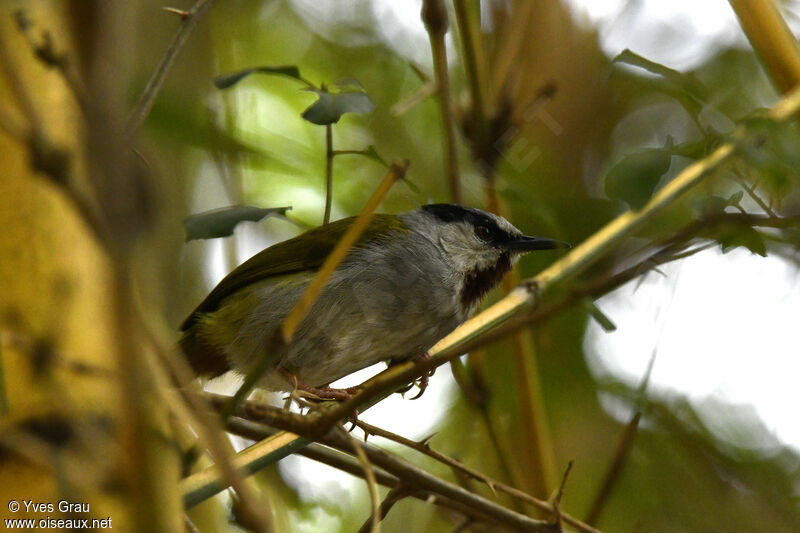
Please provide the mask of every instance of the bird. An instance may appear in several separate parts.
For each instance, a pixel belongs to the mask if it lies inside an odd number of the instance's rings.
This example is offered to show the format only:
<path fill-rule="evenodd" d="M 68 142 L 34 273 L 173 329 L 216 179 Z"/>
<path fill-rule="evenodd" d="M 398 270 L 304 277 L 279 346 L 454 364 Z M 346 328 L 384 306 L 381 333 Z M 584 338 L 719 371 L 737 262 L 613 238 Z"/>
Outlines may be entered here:
<path fill-rule="evenodd" d="M 427 357 L 429 348 L 472 315 L 485 295 L 510 271 L 515 261 L 526 252 L 570 247 L 565 243 L 554 239 L 526 236 L 503 217 L 473 207 L 441 203 L 425 205 L 402 214 L 375 214 L 359 240 L 331 276 L 286 348 L 274 351 L 274 338 L 286 317 L 355 217 L 329 223 L 262 250 L 226 275 L 182 323 L 179 345 L 196 373 L 209 379 L 233 370 L 246 375 L 263 356 L 268 358 L 267 370 L 257 383 L 257 387 L 270 391 L 304 390 L 321 399 L 347 399 L 355 390 L 331 388 L 329 383 L 379 362 L 395 363 Z M 420 380 L 420 395 L 427 384 L 427 375 Z"/>

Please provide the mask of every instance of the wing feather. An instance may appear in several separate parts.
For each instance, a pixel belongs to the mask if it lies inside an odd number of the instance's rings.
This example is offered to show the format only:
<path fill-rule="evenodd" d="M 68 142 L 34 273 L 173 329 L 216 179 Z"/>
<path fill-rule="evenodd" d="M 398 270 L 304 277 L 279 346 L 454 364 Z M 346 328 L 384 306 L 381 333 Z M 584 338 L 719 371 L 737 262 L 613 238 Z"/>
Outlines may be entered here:
<path fill-rule="evenodd" d="M 185 320 L 180 327 L 181 331 L 186 331 L 196 322 L 201 314 L 215 311 L 224 299 L 246 286 L 271 277 L 300 272 L 318 270 L 355 218 L 349 217 L 308 231 L 296 237 L 274 245 L 256 254 L 236 268 L 225 277 L 219 283 Z M 361 247 L 395 230 L 402 230 L 406 228 L 397 217 L 392 215 L 375 215 L 355 247 Z"/>

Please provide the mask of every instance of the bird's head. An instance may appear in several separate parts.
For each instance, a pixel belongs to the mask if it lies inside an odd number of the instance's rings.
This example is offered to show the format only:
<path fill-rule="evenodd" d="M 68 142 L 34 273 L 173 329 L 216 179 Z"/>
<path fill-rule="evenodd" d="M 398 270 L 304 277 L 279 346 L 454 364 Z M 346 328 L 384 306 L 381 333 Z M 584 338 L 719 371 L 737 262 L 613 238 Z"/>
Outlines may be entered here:
<path fill-rule="evenodd" d="M 418 228 L 437 244 L 457 275 L 463 277 L 460 299 L 465 308 L 473 308 L 487 292 L 497 284 L 521 255 L 531 251 L 570 247 L 566 243 L 550 239 L 527 236 L 502 217 L 477 209 L 454 204 L 429 204 L 419 209 L 421 223 L 428 227 Z"/>

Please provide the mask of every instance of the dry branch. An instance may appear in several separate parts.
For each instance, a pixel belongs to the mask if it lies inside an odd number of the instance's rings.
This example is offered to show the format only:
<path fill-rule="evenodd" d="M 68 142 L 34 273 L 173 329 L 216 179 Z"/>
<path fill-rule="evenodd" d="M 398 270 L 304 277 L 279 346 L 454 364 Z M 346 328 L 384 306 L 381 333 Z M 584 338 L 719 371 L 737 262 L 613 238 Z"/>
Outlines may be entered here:
<path fill-rule="evenodd" d="M 126 132 L 128 138 L 132 138 L 142 124 L 149 113 L 172 65 L 185 44 L 189 36 L 201 18 L 213 5 L 215 0 L 199 0 L 189 11 L 181 13 L 180 25 L 177 31 L 145 87 L 127 121 Z"/>
<path fill-rule="evenodd" d="M 487 499 L 441 479 L 413 465 L 402 459 L 371 445 L 364 443 L 362 447 L 370 462 L 395 476 L 408 486 L 447 498 L 462 505 L 464 512 L 482 519 L 488 518 L 495 522 L 519 531 L 551 532 L 555 531 L 552 524 L 530 518 L 505 508 Z M 256 423 L 243 420 L 234 417 L 228 421 L 228 429 L 235 433 L 242 433 L 251 438 L 271 437 L 272 431 Z M 352 449 L 348 438 L 334 430 L 319 439 L 321 443 L 346 452 Z M 247 401 L 244 405 L 251 404 Z"/>
<path fill-rule="evenodd" d="M 360 421 L 356 424 L 368 434 L 379 436 L 408 447 L 484 483 L 494 492 L 498 490 L 504 492 L 549 514 L 553 514 L 555 510 L 553 505 L 494 479 L 446 455 L 432 449 L 426 439 L 420 443 L 367 423 Z M 561 514 L 563 520 L 580 531 L 591 533 L 598 531 L 588 525 L 567 515 Z"/>

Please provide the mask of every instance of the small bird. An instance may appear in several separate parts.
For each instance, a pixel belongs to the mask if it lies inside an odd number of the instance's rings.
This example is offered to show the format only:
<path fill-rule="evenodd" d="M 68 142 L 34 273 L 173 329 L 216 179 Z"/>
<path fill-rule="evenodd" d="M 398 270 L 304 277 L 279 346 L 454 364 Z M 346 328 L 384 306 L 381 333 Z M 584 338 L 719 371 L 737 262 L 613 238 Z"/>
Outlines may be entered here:
<path fill-rule="evenodd" d="M 358 242 L 330 278 L 313 306 L 298 328 L 290 345 L 279 354 L 266 354 L 273 359 L 257 386 L 269 390 L 303 390 L 325 399 L 347 399 L 354 390 L 329 388 L 330 382 L 381 361 L 393 363 L 427 356 L 428 349 L 473 314 L 484 295 L 500 281 L 520 255 L 530 251 L 570 247 L 561 241 L 525 236 L 504 218 L 481 210 L 454 204 L 432 204 L 398 215 L 375 215 Z M 183 322 L 180 345 L 197 374 L 212 378 L 233 369 L 246 374 L 269 349 L 279 327 L 354 218 L 348 218 L 322 226 L 262 250 L 227 275 Z M 428 381 L 424 377 L 420 384 L 420 395 Z"/>

